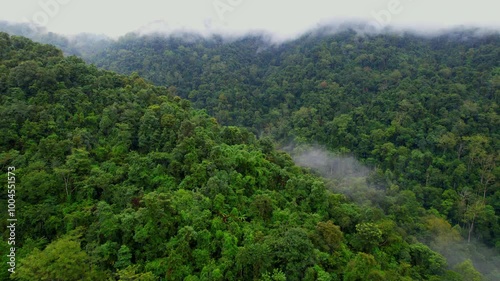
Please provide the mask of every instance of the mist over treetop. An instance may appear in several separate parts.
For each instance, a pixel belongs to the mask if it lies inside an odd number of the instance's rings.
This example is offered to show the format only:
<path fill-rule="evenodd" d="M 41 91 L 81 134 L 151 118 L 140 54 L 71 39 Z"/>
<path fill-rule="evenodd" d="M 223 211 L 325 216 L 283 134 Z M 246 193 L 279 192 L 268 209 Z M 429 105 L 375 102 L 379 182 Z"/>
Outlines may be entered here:
<path fill-rule="evenodd" d="M 131 279 L 213 280 L 471 280 L 479 278 L 498 279 L 499 211 L 499 147 L 500 35 L 476 30 L 450 32 L 436 36 L 394 32 L 370 33 L 349 28 L 339 31 L 318 31 L 277 45 L 262 35 L 228 38 L 221 36 L 205 37 L 188 33 L 164 36 L 129 34 L 117 40 L 85 35 L 74 39 L 51 33 L 37 33 L 38 40 L 62 46 L 65 52 L 79 55 L 92 65 L 48 45 L 34 43 L 22 37 L 0 33 L 0 118 L 3 133 L 0 139 L 0 165 L 20 167 L 22 174 L 19 195 L 22 208 L 19 262 L 22 267 L 18 280 L 54 279 L 71 280 Z M 274 149 L 292 143 L 298 148 L 317 143 L 322 149 L 285 152 Z M 65 258 L 52 267 L 56 255 Z M 69 262 L 71 255 L 79 258 L 77 264 Z"/>

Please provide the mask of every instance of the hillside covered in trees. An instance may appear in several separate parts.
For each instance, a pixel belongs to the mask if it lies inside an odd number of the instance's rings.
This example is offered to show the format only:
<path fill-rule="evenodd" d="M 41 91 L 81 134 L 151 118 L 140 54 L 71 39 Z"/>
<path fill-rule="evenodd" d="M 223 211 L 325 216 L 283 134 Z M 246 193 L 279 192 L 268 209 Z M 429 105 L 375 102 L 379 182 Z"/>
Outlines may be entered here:
<path fill-rule="evenodd" d="M 383 188 L 389 187 L 412 191 L 425 209 L 437 211 L 451 223 L 460 227 L 463 236 L 468 240 L 478 240 L 492 247 L 500 247 L 500 191 L 499 187 L 500 133 L 499 105 L 500 97 L 500 35 L 479 30 L 452 31 L 432 37 L 407 33 L 368 34 L 352 29 L 331 33 L 326 29 L 307 34 L 298 39 L 280 44 L 270 44 L 266 36 L 251 36 L 229 40 L 222 37 L 203 38 L 192 34 L 165 36 L 140 36 L 130 33 L 88 60 L 100 67 L 123 73 L 135 72 L 158 85 L 174 86 L 181 97 L 189 99 L 196 108 L 205 109 L 222 124 L 244 126 L 257 135 L 270 136 L 284 146 L 306 144 L 320 144 L 335 152 L 353 155 L 368 165 L 376 167 L 378 173 L 388 182 Z"/>
<path fill-rule="evenodd" d="M 361 35 L 352 30 L 333 34 L 318 32 L 281 45 L 270 45 L 264 37 L 256 36 L 228 41 L 222 37 L 203 38 L 192 35 L 166 37 L 127 35 L 98 52 L 80 53 L 89 63 L 128 75 L 122 76 L 90 66 L 75 57 L 64 57 L 59 49 L 0 33 L 0 71 L 1 115 L 0 162 L 3 171 L 16 166 L 18 221 L 18 265 L 14 280 L 54 279 L 59 280 L 264 280 L 483 280 L 494 280 L 499 277 L 497 252 L 477 257 L 476 240 L 492 248 L 500 248 L 498 164 L 499 136 L 498 102 L 500 90 L 499 35 L 455 34 L 430 38 L 409 35 Z M 280 147 L 317 143 L 342 156 L 354 156 L 373 169 L 370 175 L 345 181 L 325 180 L 294 164 L 290 156 L 273 148 L 276 141 Z M 445 260 L 459 253 L 472 259 Z M 382 195 L 373 200 L 356 200 L 360 196 Z M 3 212 L 1 226 L 6 230 L 7 213 Z M 2 201 L 7 202 L 7 189 L 2 190 Z M 358 191 L 350 194 L 337 193 L 346 189 Z M 0 277 L 7 278 L 8 272 L 3 270 Z M 2 253 L 9 249 L 2 243 Z"/>

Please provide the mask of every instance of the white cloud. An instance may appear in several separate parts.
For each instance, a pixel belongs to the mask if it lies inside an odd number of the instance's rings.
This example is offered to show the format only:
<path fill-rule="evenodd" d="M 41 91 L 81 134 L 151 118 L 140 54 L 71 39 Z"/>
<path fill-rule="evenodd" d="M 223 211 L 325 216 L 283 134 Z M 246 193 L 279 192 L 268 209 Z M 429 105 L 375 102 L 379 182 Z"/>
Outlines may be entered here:
<path fill-rule="evenodd" d="M 105 1 L 89 0 L 0 0 L 0 19 L 12 21 L 30 20 L 45 23 L 50 31 L 67 34 L 83 32 L 101 33 L 116 36 L 138 29 L 154 21 L 162 20 L 171 28 L 183 28 L 199 30 L 219 30 L 237 32 L 252 30 L 266 30 L 285 37 L 302 32 L 323 22 L 361 19 L 376 22 L 382 25 L 450 27 L 463 24 L 481 26 L 489 26 L 500 30 L 500 18 L 497 13 L 500 9 L 500 1 L 494 0 L 459 1 L 443 0 L 439 1 L 423 0 L 360 0 L 356 1 L 320 0 L 299 1 L 271 0 L 155 0 L 130 1 L 110 0 Z"/>

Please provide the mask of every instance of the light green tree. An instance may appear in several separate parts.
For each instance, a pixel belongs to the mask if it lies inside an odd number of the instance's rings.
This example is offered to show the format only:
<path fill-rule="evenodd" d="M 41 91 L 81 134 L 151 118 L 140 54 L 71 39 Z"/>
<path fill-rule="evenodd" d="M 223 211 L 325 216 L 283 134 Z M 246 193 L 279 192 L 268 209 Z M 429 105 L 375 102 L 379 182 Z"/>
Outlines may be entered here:
<path fill-rule="evenodd" d="M 97 271 L 89 261 L 89 257 L 86 252 L 82 250 L 76 236 L 66 236 L 51 243 L 42 251 L 36 248 L 25 258 L 20 260 L 20 264 L 17 271 L 12 275 L 14 279 L 23 281 L 42 280 L 67 281 L 98 280 L 106 280 L 105 275 Z"/>

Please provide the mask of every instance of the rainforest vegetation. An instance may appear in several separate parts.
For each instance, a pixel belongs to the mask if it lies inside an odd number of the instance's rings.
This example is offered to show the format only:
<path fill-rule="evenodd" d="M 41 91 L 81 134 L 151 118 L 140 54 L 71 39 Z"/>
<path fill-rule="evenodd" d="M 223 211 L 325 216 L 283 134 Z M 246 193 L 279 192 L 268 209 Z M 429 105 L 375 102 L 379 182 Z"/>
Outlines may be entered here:
<path fill-rule="evenodd" d="M 16 167 L 16 272 L 0 271 L 1 280 L 32 280 L 472 280 L 498 280 L 500 240 L 499 137 L 500 63 L 500 36 L 471 30 L 428 36 L 405 33 L 368 34 L 348 29 L 335 32 L 321 29 L 291 41 L 274 43 L 262 34 L 231 39 L 220 36 L 204 37 L 191 34 L 140 36 L 132 33 L 115 41 L 94 38 L 95 48 L 54 35 L 34 38 L 61 47 L 68 56 L 58 48 L 0 32 L 0 152 L 1 180 L 6 184 L 8 167 Z M 321 145 L 336 157 L 355 158 L 369 170 L 368 175 L 339 179 L 296 165 L 284 148 L 295 156 L 308 145 Z M 9 236 L 6 209 L 0 213 L 4 242 Z M 2 264 L 6 267 L 10 245 L 1 243 Z M 0 190 L 2 206 L 8 206 L 7 187 Z"/>
<path fill-rule="evenodd" d="M 293 41 L 276 45 L 269 44 L 263 36 L 248 37 L 230 41 L 215 37 L 206 40 L 190 35 L 167 37 L 127 35 L 88 60 L 101 67 L 124 73 L 136 72 L 156 84 L 174 86 L 180 96 L 190 100 L 196 108 L 205 109 L 222 124 L 244 126 L 259 136 L 270 136 L 284 146 L 288 144 L 320 144 L 335 152 L 353 155 L 365 163 L 375 167 L 388 183 L 397 189 L 413 191 L 425 209 L 436 210 L 453 224 L 461 227 L 466 238 L 479 240 L 492 247 L 500 247 L 499 206 L 498 182 L 494 181 L 500 174 L 497 164 L 500 159 L 500 120 L 498 115 L 500 98 L 500 37 L 498 33 L 482 34 L 476 31 L 456 31 L 433 37 L 428 37 L 409 34 L 365 34 L 350 29 L 333 34 L 320 30 Z"/>

